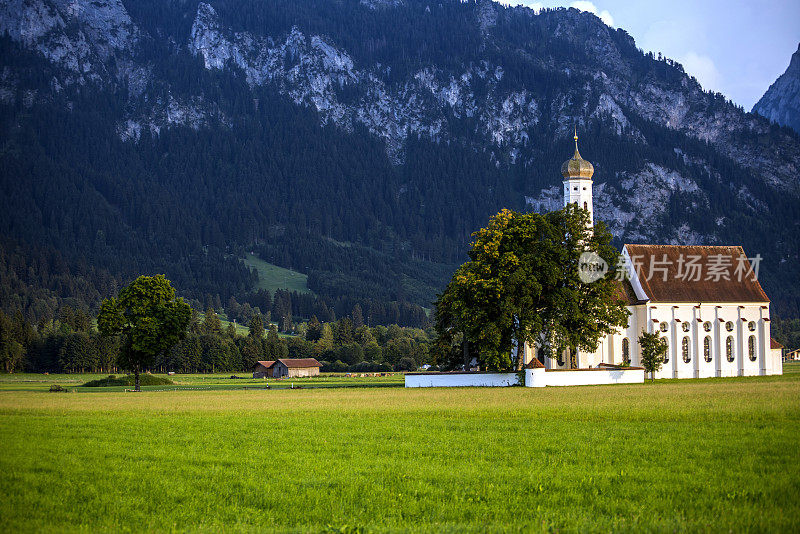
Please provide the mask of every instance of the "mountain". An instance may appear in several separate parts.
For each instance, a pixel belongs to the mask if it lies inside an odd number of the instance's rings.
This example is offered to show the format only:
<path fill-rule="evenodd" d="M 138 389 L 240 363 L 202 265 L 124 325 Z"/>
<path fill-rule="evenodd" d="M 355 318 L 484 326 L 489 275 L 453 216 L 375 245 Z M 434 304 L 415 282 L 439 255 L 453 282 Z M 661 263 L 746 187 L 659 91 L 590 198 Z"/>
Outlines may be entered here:
<path fill-rule="evenodd" d="M 769 88 L 762 97 L 754 106 L 752 111 L 774 122 L 791 128 L 800 133 L 800 44 L 798 50 L 793 54 L 788 68 Z"/>
<path fill-rule="evenodd" d="M 256 278 L 240 260 L 252 251 L 268 262 L 307 273 L 309 288 L 339 314 L 348 313 L 355 301 L 375 300 L 375 306 L 428 306 L 465 256 L 469 235 L 502 207 L 523 210 L 560 208 L 560 164 L 572 154 L 572 128 L 577 125 L 582 154 L 595 165 L 595 212 L 622 242 L 741 244 L 751 256 L 762 255 L 760 278 L 780 314 L 799 316 L 800 136 L 736 106 L 720 95 L 706 92 L 674 61 L 643 53 L 624 30 L 610 28 L 593 15 L 572 9 L 541 10 L 505 7 L 490 1 L 426 0 L 216 0 L 2 0 L 0 6 L 0 122 L 3 139 L 0 151 L 0 270 L 2 303 L 38 317 L 68 300 L 91 306 L 123 282 L 142 272 L 165 272 L 186 296 L 202 303 L 251 299 Z"/>

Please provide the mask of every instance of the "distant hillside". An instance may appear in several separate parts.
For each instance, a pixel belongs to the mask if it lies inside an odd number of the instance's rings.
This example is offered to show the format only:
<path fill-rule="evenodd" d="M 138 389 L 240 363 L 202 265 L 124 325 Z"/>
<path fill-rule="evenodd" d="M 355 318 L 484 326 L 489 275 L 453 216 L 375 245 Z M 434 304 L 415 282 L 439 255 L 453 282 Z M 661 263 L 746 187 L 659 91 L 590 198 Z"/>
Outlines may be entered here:
<path fill-rule="evenodd" d="M 779 124 L 793 128 L 796 132 L 800 132 L 800 44 L 798 50 L 793 54 L 788 68 L 770 87 L 753 108 L 753 112 Z"/>
<path fill-rule="evenodd" d="M 419 317 L 464 257 L 471 234 L 500 209 L 539 210 L 560 206 L 560 163 L 572 154 L 572 126 L 578 126 L 582 154 L 595 164 L 596 212 L 622 242 L 742 244 L 750 255 L 762 254 L 761 279 L 780 314 L 800 316 L 800 137 L 701 88 L 677 63 L 642 53 L 628 34 L 576 9 L 534 11 L 485 1 L 231 0 L 77 0 L 0 1 L 0 184 L 0 282 L 3 307 L 42 318 L 66 301 L 90 307 L 138 273 L 164 272 L 187 297 L 200 302 L 253 301 L 258 278 L 242 261 L 251 250 L 263 261 L 307 275 L 307 287 L 339 316 L 368 301 L 385 316 Z"/>

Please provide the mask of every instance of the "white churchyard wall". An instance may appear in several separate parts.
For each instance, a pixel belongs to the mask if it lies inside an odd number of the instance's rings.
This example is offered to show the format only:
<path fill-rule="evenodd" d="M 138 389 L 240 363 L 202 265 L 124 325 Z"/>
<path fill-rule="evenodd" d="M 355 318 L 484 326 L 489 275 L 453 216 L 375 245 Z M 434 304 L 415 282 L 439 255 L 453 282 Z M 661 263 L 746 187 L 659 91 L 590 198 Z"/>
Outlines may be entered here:
<path fill-rule="evenodd" d="M 640 368 L 557 370 L 547 370 L 543 368 L 525 370 L 525 387 L 534 387 L 584 385 L 625 384 L 644 383 L 644 370 Z M 517 373 L 504 373 L 456 372 L 454 373 L 409 373 L 405 375 L 405 387 L 500 387 L 518 385 Z"/>
<path fill-rule="evenodd" d="M 530 387 L 561 386 L 591 385 L 644 383 L 644 368 L 638 368 L 556 370 L 538 369 L 526 369 L 525 386 Z"/>
<path fill-rule="evenodd" d="M 405 376 L 405 387 L 477 387 L 495 387 L 512 386 L 518 384 L 518 378 L 516 373 L 491 373 L 469 372 L 456 372 L 452 373 L 407 373 Z"/>

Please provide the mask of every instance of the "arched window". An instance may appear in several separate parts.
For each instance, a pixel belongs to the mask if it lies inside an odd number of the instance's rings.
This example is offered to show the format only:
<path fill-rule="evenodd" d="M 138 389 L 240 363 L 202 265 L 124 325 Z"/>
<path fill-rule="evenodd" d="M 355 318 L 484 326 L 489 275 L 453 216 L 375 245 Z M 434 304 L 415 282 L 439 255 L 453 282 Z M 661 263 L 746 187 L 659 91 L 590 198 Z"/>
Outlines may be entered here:
<path fill-rule="evenodd" d="M 704 358 L 706 362 L 712 362 L 711 351 L 711 337 L 709 336 L 704 337 L 703 350 Z"/>
<path fill-rule="evenodd" d="M 689 344 L 690 345 L 689 337 L 687 336 L 682 339 L 682 351 L 683 361 L 686 363 L 690 363 L 691 359 L 690 350 Z"/>
<path fill-rule="evenodd" d="M 661 322 L 660 325 L 660 330 L 663 332 L 667 332 L 668 328 L 668 326 L 667 322 Z"/>
<path fill-rule="evenodd" d="M 725 326 L 726 330 L 730 332 L 733 331 L 734 327 L 734 326 L 733 322 L 729 321 L 725 323 Z"/>
<path fill-rule="evenodd" d="M 684 321 L 683 323 L 682 321 L 682 329 L 684 332 L 688 332 L 690 328 L 690 324 L 688 322 Z"/>
<path fill-rule="evenodd" d="M 748 339 L 748 349 L 749 359 L 752 361 L 756 361 L 755 338 L 756 337 L 751 335 Z"/>
<path fill-rule="evenodd" d="M 706 332 L 710 332 L 712 328 L 711 322 L 707 321 L 705 323 L 704 321 L 703 327 Z"/>
<path fill-rule="evenodd" d="M 726 340 L 726 355 L 727 361 L 732 362 L 734 361 L 733 348 L 733 336 L 728 336 Z"/>
<path fill-rule="evenodd" d="M 755 331 L 756 327 L 756 323 L 752 321 L 751 320 L 748 324 L 748 329 L 751 331 Z"/>
<path fill-rule="evenodd" d="M 630 363 L 630 343 L 628 338 L 623 338 L 622 343 L 622 358 L 624 363 Z"/>
<path fill-rule="evenodd" d="M 583 209 L 588 211 L 588 204 L 585 200 L 583 204 Z"/>

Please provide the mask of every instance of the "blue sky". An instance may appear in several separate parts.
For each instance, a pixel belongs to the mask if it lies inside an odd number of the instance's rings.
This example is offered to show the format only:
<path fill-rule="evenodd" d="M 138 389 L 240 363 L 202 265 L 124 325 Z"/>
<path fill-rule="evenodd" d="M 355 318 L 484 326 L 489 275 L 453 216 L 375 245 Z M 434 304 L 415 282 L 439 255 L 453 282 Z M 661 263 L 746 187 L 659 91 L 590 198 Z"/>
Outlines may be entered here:
<path fill-rule="evenodd" d="M 533 8 L 570 6 L 595 13 L 609 25 L 625 29 L 636 41 L 638 47 L 646 51 L 661 52 L 668 57 L 681 62 L 688 73 L 695 76 L 705 89 L 720 92 L 749 111 L 776 78 L 784 72 L 800 41 L 800 0 L 744 1 L 701 0 L 643 1 L 627 0 L 559 1 L 539 0 L 498 0 L 507 5 L 525 5 Z"/>

